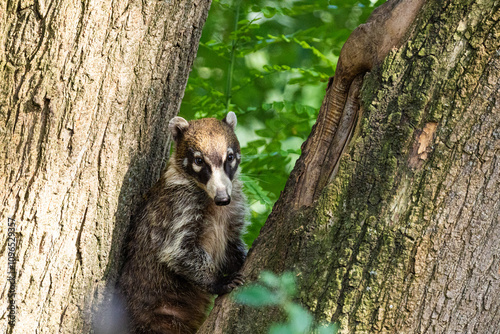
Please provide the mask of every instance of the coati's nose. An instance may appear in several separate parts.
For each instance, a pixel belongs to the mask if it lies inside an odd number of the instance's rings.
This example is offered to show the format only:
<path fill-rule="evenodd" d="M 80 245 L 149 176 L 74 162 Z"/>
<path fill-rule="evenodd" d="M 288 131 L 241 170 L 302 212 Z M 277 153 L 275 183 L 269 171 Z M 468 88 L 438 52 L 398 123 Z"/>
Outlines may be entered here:
<path fill-rule="evenodd" d="M 230 196 L 225 192 L 217 192 L 217 193 L 214 199 L 216 205 L 220 206 L 224 206 L 230 204 Z"/>

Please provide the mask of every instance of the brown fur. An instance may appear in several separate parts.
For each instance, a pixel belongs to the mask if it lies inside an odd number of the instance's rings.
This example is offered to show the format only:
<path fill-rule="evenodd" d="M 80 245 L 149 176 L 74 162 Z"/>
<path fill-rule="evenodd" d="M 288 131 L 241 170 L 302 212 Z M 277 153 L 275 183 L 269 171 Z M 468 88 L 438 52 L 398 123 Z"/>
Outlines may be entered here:
<path fill-rule="evenodd" d="M 181 119 L 173 123 L 172 132 L 176 141 L 176 153 L 172 156 L 165 172 L 155 186 L 150 190 L 147 201 L 133 223 L 127 249 L 127 257 L 119 283 L 120 288 L 127 301 L 127 309 L 131 320 L 130 328 L 133 333 L 194 333 L 204 320 L 212 295 L 230 292 L 242 279 L 238 272 L 245 258 L 246 251 L 241 239 L 246 211 L 245 200 L 234 169 L 230 171 L 232 181 L 231 202 L 227 205 L 219 207 L 207 193 L 205 180 L 191 170 L 193 150 L 201 152 L 209 168 L 216 169 L 215 165 L 228 167 L 227 156 L 228 146 L 239 153 L 240 147 L 230 123 L 213 119 L 205 119 L 189 122 L 189 126 Z"/>
<path fill-rule="evenodd" d="M 220 152 L 225 151 L 227 147 L 234 145 L 240 150 L 239 143 L 233 131 L 229 126 L 222 122 L 213 118 L 207 118 L 189 122 L 191 123 L 184 135 L 184 139 L 178 145 L 176 149 L 179 153 L 177 156 L 177 164 L 181 166 L 182 162 L 181 160 L 185 155 L 186 150 L 190 147 L 203 152 L 208 152 L 207 156 L 213 163 L 220 162 L 220 157 L 217 156 Z"/>

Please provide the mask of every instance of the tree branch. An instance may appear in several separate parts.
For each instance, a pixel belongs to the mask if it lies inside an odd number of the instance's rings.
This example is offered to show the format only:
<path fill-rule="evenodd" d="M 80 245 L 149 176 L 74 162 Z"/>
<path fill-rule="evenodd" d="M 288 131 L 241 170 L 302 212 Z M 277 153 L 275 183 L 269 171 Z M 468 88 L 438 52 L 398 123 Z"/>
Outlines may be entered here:
<path fill-rule="evenodd" d="M 338 161 L 354 129 L 354 126 L 338 127 L 345 117 L 351 118 L 350 122 L 355 121 L 359 103 L 347 97 L 352 89 L 352 98 L 358 101 L 362 75 L 382 62 L 391 49 L 400 45 L 404 36 L 425 0 L 401 0 L 387 2 L 376 9 L 365 24 L 360 25 L 351 35 L 342 48 L 335 76 L 330 81 L 324 101 L 319 113 L 318 119 L 308 139 L 304 144 L 302 148 L 303 153 L 291 175 L 296 180 L 294 189 L 290 189 L 289 193 L 294 195 L 288 198 L 293 201 L 295 211 L 302 206 L 310 206 L 314 200 L 318 198 L 322 190 L 334 176 Z M 353 82 L 358 75 L 360 79 L 353 88 Z"/>

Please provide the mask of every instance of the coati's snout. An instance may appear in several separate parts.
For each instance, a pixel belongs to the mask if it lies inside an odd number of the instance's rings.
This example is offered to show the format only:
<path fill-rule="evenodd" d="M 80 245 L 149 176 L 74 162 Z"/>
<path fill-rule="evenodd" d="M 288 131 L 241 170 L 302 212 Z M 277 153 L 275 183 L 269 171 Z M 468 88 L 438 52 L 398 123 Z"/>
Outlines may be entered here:
<path fill-rule="evenodd" d="M 213 198 L 216 205 L 220 206 L 229 205 L 231 198 L 232 182 L 222 169 L 223 168 L 213 168 L 211 177 L 206 186 L 207 192 L 210 197 Z"/>
<path fill-rule="evenodd" d="M 222 121 L 212 118 L 208 118 L 187 122 L 183 117 L 174 117 L 168 125 L 176 144 L 175 163 L 178 167 L 195 180 L 198 184 L 218 206 L 224 206 L 231 203 L 232 182 L 236 173 L 241 160 L 240 147 L 234 131 L 237 122 L 236 115 L 230 111 Z"/>
<path fill-rule="evenodd" d="M 216 196 L 214 200 L 215 200 L 215 204 L 219 206 L 224 206 L 230 204 L 230 197 L 222 197 Z"/>

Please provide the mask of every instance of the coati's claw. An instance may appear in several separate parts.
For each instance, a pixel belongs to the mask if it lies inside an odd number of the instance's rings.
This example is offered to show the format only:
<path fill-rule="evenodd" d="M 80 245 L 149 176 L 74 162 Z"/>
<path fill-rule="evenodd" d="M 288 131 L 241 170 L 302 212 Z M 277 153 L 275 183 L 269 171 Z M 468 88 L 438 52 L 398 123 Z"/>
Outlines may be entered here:
<path fill-rule="evenodd" d="M 232 277 L 229 278 L 229 283 L 225 285 L 224 293 L 228 293 L 240 286 L 241 286 L 244 284 L 245 280 L 243 275 L 239 273 L 237 273 L 232 276 Z"/>
<path fill-rule="evenodd" d="M 245 279 L 243 275 L 239 273 L 238 273 L 236 274 L 235 274 L 232 281 L 238 285 L 239 286 L 240 286 L 244 285 L 245 281 Z"/>

